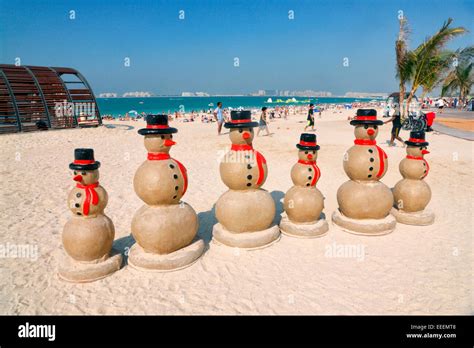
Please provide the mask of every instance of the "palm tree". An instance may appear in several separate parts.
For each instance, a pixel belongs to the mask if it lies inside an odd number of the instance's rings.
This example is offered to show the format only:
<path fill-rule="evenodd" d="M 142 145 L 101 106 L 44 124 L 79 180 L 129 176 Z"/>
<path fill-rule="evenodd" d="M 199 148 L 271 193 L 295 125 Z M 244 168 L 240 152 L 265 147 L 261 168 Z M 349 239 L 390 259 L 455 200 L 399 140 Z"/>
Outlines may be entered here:
<path fill-rule="evenodd" d="M 451 28 L 450 26 L 453 20 L 450 17 L 442 26 L 439 31 L 419 45 L 413 52 L 411 57 L 413 66 L 411 72 L 411 88 L 407 100 L 407 105 L 409 105 L 415 93 L 419 87 L 425 85 L 429 87 L 435 83 L 431 81 L 437 81 L 444 71 L 449 67 L 449 62 L 454 58 L 454 53 L 447 51 L 443 51 L 444 46 L 453 38 L 462 34 L 466 33 L 466 29 L 462 27 Z"/>
<path fill-rule="evenodd" d="M 413 64 L 412 53 L 408 49 L 408 44 L 407 42 L 410 31 L 408 25 L 408 20 L 404 17 L 399 18 L 399 34 L 395 44 L 396 58 L 396 66 L 397 76 L 399 80 L 399 106 L 402 119 L 405 113 L 405 108 L 403 108 L 403 104 L 406 92 L 406 83 L 410 80 L 413 70 Z"/>
<path fill-rule="evenodd" d="M 457 91 L 459 91 L 459 105 L 463 105 L 465 97 L 469 95 L 471 89 L 474 83 L 474 77 L 472 72 L 473 64 L 472 62 L 470 63 L 463 63 L 459 65 L 452 71 L 448 75 L 444 81 L 441 94 L 443 96 L 447 93 Z"/>

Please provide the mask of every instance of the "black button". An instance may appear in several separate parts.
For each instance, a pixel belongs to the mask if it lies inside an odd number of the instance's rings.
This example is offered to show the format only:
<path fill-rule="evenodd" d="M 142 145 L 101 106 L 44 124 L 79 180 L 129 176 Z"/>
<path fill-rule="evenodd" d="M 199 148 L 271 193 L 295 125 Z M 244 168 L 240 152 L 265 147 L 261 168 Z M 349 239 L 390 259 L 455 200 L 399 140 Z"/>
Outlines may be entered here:
<path fill-rule="evenodd" d="M 374 158 L 370 158 L 370 162 L 374 162 Z"/>
<path fill-rule="evenodd" d="M 80 206 L 79 202 L 78 204 L 77 202 L 75 205 L 76 208 L 79 208 Z"/>
<path fill-rule="evenodd" d="M 249 180 L 253 179 L 252 178 L 252 175 L 248 175 L 247 178 Z"/>
<path fill-rule="evenodd" d="M 312 170 L 312 168 L 308 168 L 308 171 L 311 172 Z"/>
<path fill-rule="evenodd" d="M 176 199 L 177 198 L 176 194 L 174 197 L 173 195 L 173 199 Z"/>
<path fill-rule="evenodd" d="M 371 178 L 373 176 L 370 174 L 369 173 L 368 178 Z"/>
<path fill-rule="evenodd" d="M 371 149 L 367 150 L 370 152 L 368 153 L 373 153 L 373 150 Z"/>
<path fill-rule="evenodd" d="M 248 163 L 247 167 L 249 170 L 252 169 L 252 166 L 249 164 Z"/>
<path fill-rule="evenodd" d="M 313 178 L 310 176 L 308 176 L 308 180 L 311 180 Z"/>
<path fill-rule="evenodd" d="M 173 164 L 169 164 L 169 167 L 172 169 L 174 169 L 174 165 Z"/>
<path fill-rule="evenodd" d="M 426 163 L 423 162 L 423 166 L 426 166 Z"/>
<path fill-rule="evenodd" d="M 178 175 L 175 174 L 173 175 L 174 179 L 178 179 Z"/>
<path fill-rule="evenodd" d="M 81 215 L 83 215 L 79 212 L 75 213 L 80 216 Z"/>
<path fill-rule="evenodd" d="M 250 187 L 251 185 L 251 183 L 247 183 L 247 186 Z"/>
<path fill-rule="evenodd" d="M 77 193 L 76 196 L 77 198 L 81 197 L 81 193 Z"/>
<path fill-rule="evenodd" d="M 176 192 L 179 188 L 179 186 L 175 186 L 175 187 Z"/>
<path fill-rule="evenodd" d="M 424 174 L 425 173 L 428 171 L 424 170 Z"/>
<path fill-rule="evenodd" d="M 306 186 L 310 186 L 310 183 L 307 183 Z"/>
<path fill-rule="evenodd" d="M 370 167 L 369 170 L 372 171 L 373 171 L 373 167 Z"/>

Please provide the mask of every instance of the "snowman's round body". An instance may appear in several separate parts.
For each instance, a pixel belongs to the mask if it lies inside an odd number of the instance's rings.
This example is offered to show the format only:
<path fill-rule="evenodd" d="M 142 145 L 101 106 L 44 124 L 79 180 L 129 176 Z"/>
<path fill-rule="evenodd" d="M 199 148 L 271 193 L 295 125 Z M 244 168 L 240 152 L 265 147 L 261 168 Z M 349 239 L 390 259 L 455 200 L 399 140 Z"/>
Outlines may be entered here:
<path fill-rule="evenodd" d="M 136 194 L 146 203 L 134 215 L 131 226 L 132 234 L 139 245 L 148 253 L 161 254 L 169 254 L 188 246 L 196 236 L 199 225 L 197 215 L 193 208 L 180 200 L 186 191 L 188 182 L 186 168 L 178 161 L 169 156 L 170 146 L 174 145 L 171 134 L 164 135 L 145 135 L 144 143 L 148 153 L 148 158 L 137 170 L 133 181 Z"/>
<path fill-rule="evenodd" d="M 111 220 L 103 213 L 108 201 L 108 195 L 104 188 L 98 184 L 99 174 L 98 170 L 81 171 L 81 182 L 76 185 L 70 192 L 68 196 L 68 204 L 69 208 L 74 215 L 64 226 L 62 237 L 63 244 L 66 251 L 74 260 L 84 262 L 92 262 L 106 258 L 112 247 L 115 234 L 114 226 Z"/>
<path fill-rule="evenodd" d="M 311 159 L 306 158 L 309 151 L 300 151 L 298 155 L 299 161 L 291 168 L 291 178 L 294 185 L 286 193 L 284 199 L 284 209 L 290 221 L 294 223 L 313 223 L 320 219 L 321 214 L 324 207 L 324 198 L 322 193 L 315 187 L 320 177 L 320 171 L 315 161 L 317 154 L 316 150 L 310 151 Z"/>
<path fill-rule="evenodd" d="M 393 190 L 394 204 L 398 210 L 410 213 L 419 212 L 424 210 L 431 199 L 431 190 L 427 183 L 423 180 L 426 176 L 429 169 L 428 164 L 418 148 L 409 146 L 407 149 L 408 156 L 413 158 L 405 158 L 400 162 L 399 169 L 403 179 L 396 184 Z M 415 155 L 411 156 L 412 151 Z"/>
<path fill-rule="evenodd" d="M 337 199 L 341 213 L 345 216 L 354 219 L 383 219 L 389 215 L 393 202 L 393 196 L 390 190 L 386 185 L 379 181 L 386 173 L 388 166 L 388 160 L 384 151 L 376 145 L 375 140 L 378 133 L 377 126 L 367 127 L 358 124 L 355 128 L 356 142 L 346 153 L 344 157 L 343 164 L 344 170 L 349 178 L 351 179 L 340 186 L 337 192 Z M 370 132 L 369 136 L 366 131 Z"/>

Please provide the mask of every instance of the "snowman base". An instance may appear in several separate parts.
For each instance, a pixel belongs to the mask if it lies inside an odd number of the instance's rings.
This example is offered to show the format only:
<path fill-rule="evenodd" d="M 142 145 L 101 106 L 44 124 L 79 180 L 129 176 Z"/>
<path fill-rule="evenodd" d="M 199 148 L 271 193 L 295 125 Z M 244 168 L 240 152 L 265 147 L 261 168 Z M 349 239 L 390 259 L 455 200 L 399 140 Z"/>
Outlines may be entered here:
<path fill-rule="evenodd" d="M 68 256 L 65 257 L 59 269 L 58 274 L 59 278 L 65 281 L 77 283 L 81 283 L 92 282 L 106 277 L 120 269 L 122 262 L 122 257 L 121 253 L 115 250 L 112 250 L 111 255 L 108 255 L 101 259 L 91 262 L 83 262 L 77 261 Z"/>
<path fill-rule="evenodd" d="M 252 232 L 232 232 L 227 230 L 222 224 L 218 223 L 213 226 L 213 236 L 212 240 L 217 244 L 226 245 L 226 246 L 240 248 L 249 250 L 260 249 L 267 247 L 277 242 L 280 238 L 280 228 L 276 225 L 264 230 Z"/>
<path fill-rule="evenodd" d="M 159 254 L 146 252 L 137 242 L 130 249 L 128 260 L 128 264 L 135 269 L 144 271 L 163 272 L 167 272 L 176 271 L 190 266 L 196 262 L 204 252 L 205 246 L 203 239 L 195 239 L 190 245 L 168 254 Z"/>
<path fill-rule="evenodd" d="M 327 234 L 329 227 L 327 221 L 323 218 L 311 223 L 304 223 L 298 224 L 291 221 L 288 217 L 286 213 L 281 213 L 281 221 L 279 226 L 282 233 L 287 236 L 299 238 L 315 238 L 323 236 Z"/>
<path fill-rule="evenodd" d="M 434 213 L 428 210 L 424 210 L 417 212 L 405 212 L 394 207 L 391 211 L 391 213 L 399 223 L 410 225 L 414 225 L 423 226 L 430 225 L 434 223 L 435 217 Z"/>
<path fill-rule="evenodd" d="M 397 221 L 396 221 L 395 217 L 390 214 L 386 217 L 382 219 L 354 219 L 344 216 L 338 209 L 332 214 L 332 219 L 333 223 L 339 226 L 343 231 L 354 234 L 372 236 L 376 236 L 388 234 L 392 232 L 395 229 Z"/>

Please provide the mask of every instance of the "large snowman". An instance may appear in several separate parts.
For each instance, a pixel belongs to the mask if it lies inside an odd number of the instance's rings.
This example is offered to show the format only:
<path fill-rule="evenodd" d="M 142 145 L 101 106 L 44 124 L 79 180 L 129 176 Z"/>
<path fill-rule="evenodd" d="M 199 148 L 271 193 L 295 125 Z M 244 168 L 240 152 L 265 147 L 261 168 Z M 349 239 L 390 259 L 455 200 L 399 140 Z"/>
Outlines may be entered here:
<path fill-rule="evenodd" d="M 398 182 L 393 189 L 394 201 L 394 206 L 392 213 L 398 222 L 413 225 L 429 225 L 433 223 L 435 218 L 434 213 L 425 209 L 431 198 L 431 189 L 424 180 L 429 171 L 429 166 L 427 162 L 424 158 L 424 155 L 429 153 L 426 147 L 430 144 L 425 140 L 425 133 L 422 131 L 414 131 L 410 133 L 410 138 L 405 142 L 407 146 L 406 150 L 407 156 L 400 162 L 399 169 L 403 179 Z"/>
<path fill-rule="evenodd" d="M 321 216 L 324 205 L 324 198 L 322 193 L 315 187 L 321 175 L 320 170 L 316 163 L 316 161 L 320 147 L 317 143 L 315 134 L 303 133 L 300 137 L 300 141 L 296 146 L 298 149 L 298 161 L 293 166 L 291 170 L 291 176 L 294 186 L 289 189 L 285 195 L 284 202 L 284 211 L 280 224 L 280 228 L 283 233 L 291 236 L 305 238 L 318 237 L 324 235 L 328 230 L 328 225 L 325 219 Z"/>
<path fill-rule="evenodd" d="M 138 131 L 139 134 L 144 136 L 144 145 L 148 152 L 147 159 L 138 169 L 133 180 L 135 192 L 146 204 L 139 208 L 132 220 L 132 234 L 137 243 L 131 248 L 129 256 L 129 264 L 136 268 L 149 270 L 166 271 L 180 269 L 188 266 L 195 262 L 204 251 L 204 242 L 196 237 L 199 224 L 196 213 L 190 205 L 180 200 L 187 190 L 188 181 L 186 168 L 177 160 L 170 157 L 169 153 L 172 146 L 176 144 L 173 140 L 173 134 L 178 132 L 176 128 L 168 127 L 168 115 L 148 115 L 146 119 L 147 127 Z"/>
<path fill-rule="evenodd" d="M 220 164 L 220 177 L 229 190 L 222 195 L 216 203 L 215 210 L 216 217 L 219 223 L 213 227 L 213 238 L 219 243 L 234 247 L 251 249 L 264 247 L 279 239 L 280 233 L 278 226 L 272 224 L 275 214 L 275 205 L 270 193 L 260 188 L 265 182 L 268 172 L 266 161 L 263 155 L 253 149 L 254 128 L 259 124 L 251 121 L 251 111 L 231 111 L 231 121 L 223 125 L 230 130 L 229 135 L 232 144 L 231 149 L 224 157 Z"/>
<path fill-rule="evenodd" d="M 376 109 L 358 109 L 355 118 L 349 123 L 355 127 L 354 132 L 356 138 L 353 146 L 346 152 L 343 162 L 344 170 L 350 180 L 341 185 L 337 192 L 337 200 L 340 208 L 333 213 L 332 220 L 344 230 L 355 234 L 380 235 L 392 232 L 396 225 L 396 220 L 390 213 L 393 202 L 393 196 L 391 191 L 386 185 L 379 181 L 386 173 L 388 166 L 387 154 L 376 144 L 376 138 L 378 134 L 378 126 L 382 125 L 383 121 L 377 119 Z"/>
<path fill-rule="evenodd" d="M 99 172 L 100 162 L 94 160 L 94 149 L 84 148 L 79 148 L 74 151 L 75 160 L 68 166 L 73 172 L 73 179 L 76 183 L 75 187 L 71 190 L 68 196 L 68 205 L 73 215 L 71 219 L 64 226 L 62 237 L 63 246 L 68 256 L 63 261 L 59 269 L 59 275 L 62 279 L 73 282 L 89 282 L 103 278 L 111 274 L 120 268 L 122 259 L 121 254 L 115 251 L 111 254 L 115 233 L 113 222 L 103 213 L 108 201 L 107 191 L 99 184 Z"/>

